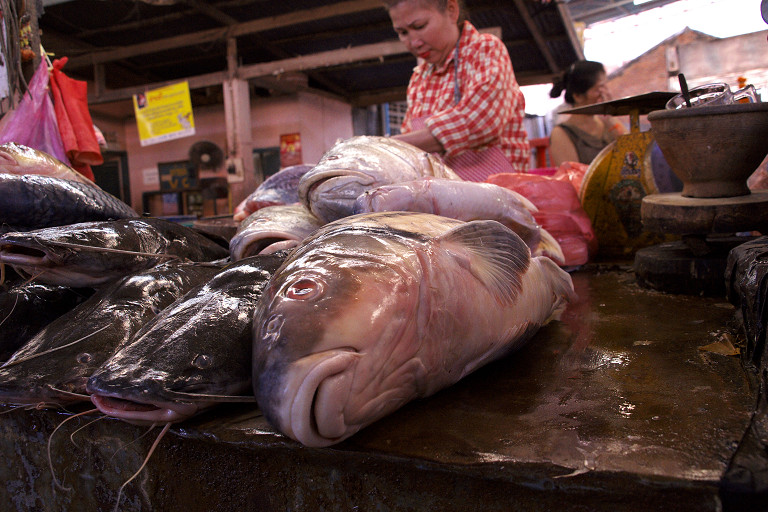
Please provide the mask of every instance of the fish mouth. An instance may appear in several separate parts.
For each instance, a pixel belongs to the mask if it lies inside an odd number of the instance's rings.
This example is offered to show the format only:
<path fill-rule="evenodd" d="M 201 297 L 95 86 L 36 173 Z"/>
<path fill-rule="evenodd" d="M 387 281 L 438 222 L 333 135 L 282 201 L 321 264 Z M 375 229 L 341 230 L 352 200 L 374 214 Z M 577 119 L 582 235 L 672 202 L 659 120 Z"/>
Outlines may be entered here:
<path fill-rule="evenodd" d="M 158 402 L 142 402 L 131 400 L 108 394 L 95 393 L 90 396 L 92 402 L 103 414 L 120 419 L 129 423 L 140 425 L 149 425 L 157 423 L 178 423 L 196 414 L 201 409 L 200 404 L 195 403 L 173 402 L 168 401 Z"/>
<path fill-rule="evenodd" d="M 0 246 L 0 262 L 21 267 L 49 267 L 54 264 L 46 251 L 38 248 L 16 243 L 7 243 Z"/>
<path fill-rule="evenodd" d="M 261 254 L 272 254 L 280 250 L 293 248 L 300 242 L 291 234 L 275 231 L 268 231 L 252 237 L 245 237 L 236 243 L 232 244 L 231 251 L 231 256 L 234 261 L 238 261 L 245 258 Z"/>
<path fill-rule="evenodd" d="M 325 222 L 329 222 L 345 216 L 351 215 L 357 197 L 375 184 L 375 179 L 361 171 L 342 169 L 338 169 L 317 173 L 312 175 L 311 179 L 300 181 L 299 192 L 299 197 L 315 216 Z M 328 196 L 324 202 L 323 196 Z"/>
<path fill-rule="evenodd" d="M 349 425 L 345 422 L 344 407 L 351 392 L 356 364 L 362 354 L 351 348 L 343 348 L 314 354 L 301 359 L 293 364 L 290 373 L 305 375 L 299 380 L 288 407 L 279 412 L 281 430 L 290 437 L 309 447 L 322 447 L 334 444 L 358 431 L 361 425 Z"/>

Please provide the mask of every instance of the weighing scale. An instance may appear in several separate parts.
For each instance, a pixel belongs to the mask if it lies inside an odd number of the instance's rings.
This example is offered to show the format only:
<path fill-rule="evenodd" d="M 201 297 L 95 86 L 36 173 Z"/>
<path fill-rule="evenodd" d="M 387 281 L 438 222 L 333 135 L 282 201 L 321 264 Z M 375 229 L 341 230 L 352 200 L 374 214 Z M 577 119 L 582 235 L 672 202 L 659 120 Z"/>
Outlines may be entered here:
<path fill-rule="evenodd" d="M 645 94 L 618 99 L 564 111 L 563 114 L 582 114 L 619 116 L 630 115 L 630 133 L 621 136 L 601 151 L 588 167 L 579 195 L 582 206 L 591 220 L 599 245 L 598 259 L 617 259 L 631 258 L 639 248 L 674 240 L 674 236 L 649 231 L 643 227 L 640 210 L 643 198 L 650 194 L 682 190 L 682 184 L 674 175 L 664 159 L 650 131 L 641 132 L 639 117 L 662 108 L 677 93 L 673 92 L 651 92 Z"/>

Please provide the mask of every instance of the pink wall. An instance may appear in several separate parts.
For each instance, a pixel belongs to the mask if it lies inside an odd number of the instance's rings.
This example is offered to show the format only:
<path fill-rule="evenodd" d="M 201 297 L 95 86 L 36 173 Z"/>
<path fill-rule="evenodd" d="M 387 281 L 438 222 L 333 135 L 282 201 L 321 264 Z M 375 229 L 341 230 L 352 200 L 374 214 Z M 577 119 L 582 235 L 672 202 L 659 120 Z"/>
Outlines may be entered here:
<path fill-rule="evenodd" d="M 251 112 L 253 145 L 254 149 L 279 146 L 280 134 L 301 133 L 303 163 L 316 163 L 338 138 L 347 138 L 353 135 L 351 106 L 338 100 L 310 93 L 300 93 L 295 95 L 251 100 Z M 97 125 L 105 124 L 109 130 L 117 130 L 119 145 L 127 151 L 130 173 L 131 199 L 134 209 L 142 209 L 142 192 L 158 190 L 157 173 L 157 163 L 187 159 L 190 146 L 194 143 L 203 140 L 214 142 L 226 152 L 226 131 L 223 105 L 194 108 L 195 136 L 188 137 L 143 147 L 140 144 L 135 120 L 131 117 L 120 126 L 96 119 Z"/>

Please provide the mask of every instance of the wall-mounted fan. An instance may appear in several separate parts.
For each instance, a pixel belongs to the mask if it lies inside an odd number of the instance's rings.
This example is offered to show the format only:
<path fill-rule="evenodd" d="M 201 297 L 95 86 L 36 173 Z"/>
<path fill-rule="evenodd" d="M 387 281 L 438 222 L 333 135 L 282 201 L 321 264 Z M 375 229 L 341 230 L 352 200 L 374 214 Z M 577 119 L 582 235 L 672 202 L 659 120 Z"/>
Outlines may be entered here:
<path fill-rule="evenodd" d="M 219 146 L 212 142 L 208 141 L 198 141 L 191 146 L 189 150 L 189 160 L 191 168 L 198 172 L 203 171 L 216 171 L 222 168 L 224 164 L 224 152 Z"/>

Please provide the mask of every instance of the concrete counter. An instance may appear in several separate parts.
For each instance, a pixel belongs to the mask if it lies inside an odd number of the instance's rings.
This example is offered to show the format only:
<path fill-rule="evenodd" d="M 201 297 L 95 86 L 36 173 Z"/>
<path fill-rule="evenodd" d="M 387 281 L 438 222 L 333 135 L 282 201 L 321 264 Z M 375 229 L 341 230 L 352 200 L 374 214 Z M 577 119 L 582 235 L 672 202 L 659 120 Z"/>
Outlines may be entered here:
<path fill-rule="evenodd" d="M 721 355 L 699 347 L 734 337 L 734 307 L 723 299 L 670 295 L 638 288 L 630 269 L 595 267 L 572 274 L 579 300 L 569 306 L 561 320 L 545 326 L 522 351 L 479 370 L 456 385 L 429 398 L 412 403 L 335 447 L 308 449 L 276 433 L 253 405 L 226 405 L 170 429 L 140 475 L 125 487 L 118 510 L 133 511 L 351 510 L 368 511 L 449 510 L 592 511 L 720 511 L 719 485 L 754 410 L 756 393 L 738 357 Z M 75 418 L 61 426 L 51 440 L 52 468 L 70 491 L 57 490 L 48 461 L 47 444 L 52 432 L 71 412 L 7 409 L 0 416 L 0 446 L 4 460 L 0 498 L 5 510 L 113 510 L 119 487 L 138 469 L 160 430 L 143 428 L 91 415 Z"/>

